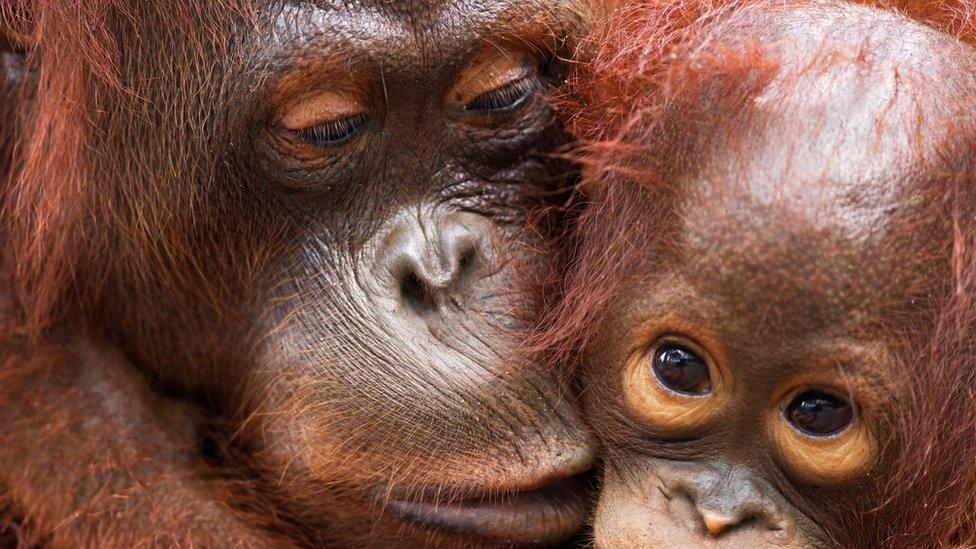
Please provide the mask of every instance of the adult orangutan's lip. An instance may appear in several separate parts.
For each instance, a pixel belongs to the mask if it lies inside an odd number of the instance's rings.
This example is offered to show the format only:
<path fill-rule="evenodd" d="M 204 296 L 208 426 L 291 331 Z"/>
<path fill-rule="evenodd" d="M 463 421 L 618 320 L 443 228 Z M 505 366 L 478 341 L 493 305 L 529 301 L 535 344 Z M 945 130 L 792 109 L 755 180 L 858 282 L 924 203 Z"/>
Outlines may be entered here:
<path fill-rule="evenodd" d="M 453 500 L 425 500 L 389 499 L 384 502 L 387 511 L 402 520 L 429 527 L 433 527 L 462 534 L 491 538 L 501 542 L 515 544 L 551 544 L 566 540 L 578 532 L 587 513 L 587 498 L 586 489 L 589 477 L 585 474 L 562 479 L 533 490 L 519 491 Z"/>

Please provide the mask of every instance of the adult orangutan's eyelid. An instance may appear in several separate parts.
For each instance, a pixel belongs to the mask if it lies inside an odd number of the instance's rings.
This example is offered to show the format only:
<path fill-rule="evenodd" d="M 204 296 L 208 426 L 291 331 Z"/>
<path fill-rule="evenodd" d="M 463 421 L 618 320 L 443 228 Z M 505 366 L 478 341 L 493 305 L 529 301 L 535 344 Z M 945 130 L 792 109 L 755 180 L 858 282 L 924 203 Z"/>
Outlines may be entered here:
<path fill-rule="evenodd" d="M 541 61 L 538 56 L 528 50 L 520 49 L 505 51 L 492 50 L 478 55 L 463 71 L 447 96 L 446 101 L 452 108 L 461 109 L 480 97 L 503 90 L 520 82 L 525 82 L 539 72 Z"/>
<path fill-rule="evenodd" d="M 501 87 L 479 95 L 464 105 L 463 110 L 470 112 L 490 113 L 495 112 L 506 112 L 517 109 L 526 103 L 542 84 L 537 75 L 529 73 L 524 77 L 509 83 Z"/>
<path fill-rule="evenodd" d="M 318 124 L 309 128 L 298 130 L 295 134 L 304 141 L 322 147 L 336 147 L 344 144 L 361 134 L 369 126 L 370 118 L 364 114 L 359 114 L 354 116 Z"/>
<path fill-rule="evenodd" d="M 278 124 L 285 129 L 293 131 L 308 130 L 315 127 L 368 114 L 369 109 L 364 100 L 355 94 L 342 90 L 327 90 L 308 95 L 293 103 L 279 117 Z"/>

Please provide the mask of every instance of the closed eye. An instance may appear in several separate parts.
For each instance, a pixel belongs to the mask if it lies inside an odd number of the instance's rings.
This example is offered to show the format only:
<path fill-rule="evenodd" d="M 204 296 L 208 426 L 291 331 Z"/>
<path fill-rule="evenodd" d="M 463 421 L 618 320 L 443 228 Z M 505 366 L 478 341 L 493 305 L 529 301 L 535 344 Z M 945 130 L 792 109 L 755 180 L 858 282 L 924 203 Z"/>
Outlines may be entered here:
<path fill-rule="evenodd" d="M 304 141 L 320 147 L 334 147 L 342 145 L 350 141 L 362 133 L 368 126 L 371 119 L 367 114 L 362 113 L 321 123 L 311 127 L 295 130 L 298 137 Z"/>
<path fill-rule="evenodd" d="M 471 113 L 492 114 L 512 111 L 519 108 L 531 99 L 541 86 L 540 80 L 537 74 L 533 73 L 499 88 L 479 95 L 465 105 L 462 110 Z"/>

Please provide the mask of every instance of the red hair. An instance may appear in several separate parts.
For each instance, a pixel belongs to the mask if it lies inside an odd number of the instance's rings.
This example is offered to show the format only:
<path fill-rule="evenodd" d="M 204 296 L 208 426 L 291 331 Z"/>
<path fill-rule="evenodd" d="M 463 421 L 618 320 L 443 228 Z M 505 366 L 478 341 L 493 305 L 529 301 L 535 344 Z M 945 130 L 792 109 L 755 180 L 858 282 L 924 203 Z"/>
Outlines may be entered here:
<path fill-rule="evenodd" d="M 114 44 L 104 24 L 116 4 L 110 0 L 84 0 L 76 2 L 34 2 L 15 0 L 4 8 L 3 21 L 28 43 L 43 44 L 43 48 L 28 49 L 24 79 L 16 93 L 24 111 L 31 102 L 30 117 L 21 127 L 4 129 L 4 133 L 17 131 L 19 135 L 6 137 L 17 142 L 19 149 L 14 157 L 15 164 L 0 179 L 5 241 L 4 271 L 13 277 L 14 291 L 32 325 L 45 327 L 58 313 L 58 303 L 76 274 L 80 241 L 87 238 L 91 225 L 87 194 L 92 192 L 85 167 L 88 155 L 96 154 L 91 137 L 99 111 L 93 102 L 98 94 L 120 89 L 114 65 Z M 44 71 L 36 71 L 43 57 Z"/>
<path fill-rule="evenodd" d="M 575 222 L 563 238 L 561 263 L 540 286 L 545 311 L 538 331 L 529 338 L 528 349 L 544 354 L 553 366 L 578 363 L 596 326 L 615 306 L 614 298 L 623 283 L 648 271 L 651 259 L 639 253 L 646 243 L 664 237 L 649 223 L 627 223 L 646 218 L 653 204 L 642 198 L 642 188 L 668 185 L 685 151 L 674 151 L 667 125 L 675 113 L 694 114 L 700 83 L 717 74 L 722 75 L 720 93 L 734 103 L 762 86 L 776 69 L 758 44 L 723 50 L 707 40 L 711 26 L 737 14 L 781 8 L 788 3 L 756 0 L 704 0 L 698 1 L 640 0 L 621 8 L 592 34 L 581 49 L 581 58 L 557 99 L 569 129 L 580 141 L 570 154 L 583 165 L 585 187 L 594 191 L 573 205 Z M 949 187 L 955 228 L 949 261 L 952 274 L 951 294 L 941 300 L 931 339 L 916 344 L 916 363 L 907 368 L 902 380 L 910 397 L 895 425 L 903 435 L 876 506 L 867 516 L 850 518 L 830 533 L 845 547 L 882 544 L 899 547 L 940 546 L 976 547 L 976 260 L 976 225 L 972 221 L 972 189 L 976 181 L 976 128 L 960 127 L 939 153 L 961 167 Z M 881 10 L 893 10 L 969 44 L 976 44 L 976 3 L 972 0 L 856 1 Z"/>
<path fill-rule="evenodd" d="M 104 181 L 96 166 L 111 146 L 112 132 L 120 125 L 119 115 L 146 118 L 147 100 L 125 82 L 119 62 L 121 56 L 119 28 L 138 33 L 138 22 L 124 0 L 8 0 L 0 5 L 0 28 L 24 49 L 23 79 L 18 83 L 0 71 L 0 89 L 11 124 L 0 128 L 0 236 L 4 241 L 0 263 L 8 279 L 3 281 L 15 298 L 20 318 L 17 322 L 29 333 L 39 335 L 55 325 L 83 321 L 101 299 L 110 272 L 125 269 L 126 256 L 119 249 L 148 250 L 159 240 L 153 225 L 171 212 L 145 197 L 137 186 Z M 192 4 L 168 7 L 166 17 L 175 28 L 199 29 L 199 33 L 187 33 L 188 47 L 204 49 L 204 40 L 220 39 L 203 8 Z M 256 16 L 243 0 L 221 0 L 208 6 L 256 24 Z M 133 204 L 146 206 L 143 211 L 133 211 Z M 126 175 L 118 173 L 121 183 L 129 183 Z"/>

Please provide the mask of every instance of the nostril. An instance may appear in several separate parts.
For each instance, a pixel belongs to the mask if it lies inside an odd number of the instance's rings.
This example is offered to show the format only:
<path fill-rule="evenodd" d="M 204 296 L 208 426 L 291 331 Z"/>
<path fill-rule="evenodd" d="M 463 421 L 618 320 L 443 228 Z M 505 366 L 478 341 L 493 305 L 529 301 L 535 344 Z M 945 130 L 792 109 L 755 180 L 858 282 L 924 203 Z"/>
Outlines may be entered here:
<path fill-rule="evenodd" d="M 466 282 L 466 277 L 474 271 L 474 267 L 477 255 L 477 248 L 474 244 L 469 242 L 460 251 L 456 266 L 452 278 L 455 282 L 460 283 Z"/>
<path fill-rule="evenodd" d="M 401 301 L 410 309 L 416 313 L 432 309 L 435 305 L 432 293 L 428 289 L 415 271 L 411 270 L 404 274 L 401 279 L 400 286 L 400 291 Z"/>
<path fill-rule="evenodd" d="M 413 312 L 419 314 L 433 311 L 442 306 L 451 305 L 457 308 L 463 307 L 461 298 L 473 283 L 474 272 L 477 268 L 479 250 L 473 239 L 458 239 L 453 241 L 443 242 L 438 246 L 413 247 L 410 253 L 403 255 L 398 267 L 393 272 L 398 285 L 401 302 Z"/>

